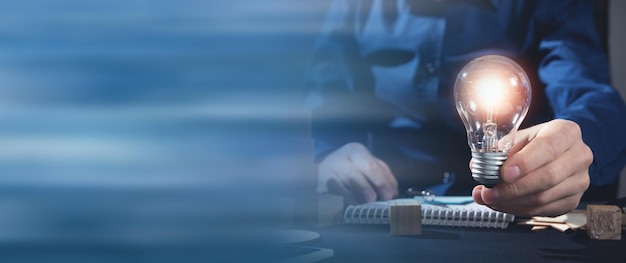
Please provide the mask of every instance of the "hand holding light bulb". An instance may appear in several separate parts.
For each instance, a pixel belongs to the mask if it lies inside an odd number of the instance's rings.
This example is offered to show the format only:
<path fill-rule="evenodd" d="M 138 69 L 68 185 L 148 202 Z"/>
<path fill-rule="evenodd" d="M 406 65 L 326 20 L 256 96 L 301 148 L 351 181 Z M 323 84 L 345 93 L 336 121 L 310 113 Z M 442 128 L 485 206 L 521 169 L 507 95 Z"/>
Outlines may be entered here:
<path fill-rule="evenodd" d="M 472 195 L 477 203 L 487 205 L 497 210 L 523 216 L 543 215 L 554 216 L 568 212 L 576 208 L 584 192 L 589 186 L 588 168 L 593 159 L 593 154 L 587 145 L 583 142 L 580 127 L 572 121 L 558 119 L 515 132 L 526 112 L 518 107 L 526 98 L 522 96 L 523 92 L 498 91 L 496 87 L 513 86 L 514 81 L 505 84 L 506 78 L 501 77 L 502 70 L 507 71 L 506 66 L 499 67 L 491 66 L 478 71 L 479 75 L 474 76 L 481 80 L 475 81 L 474 92 L 460 94 L 456 86 L 457 95 L 474 96 L 469 100 L 459 100 L 457 96 L 457 108 L 462 118 L 466 116 L 476 118 L 472 120 L 463 119 L 468 131 L 470 147 L 474 153 L 471 165 L 474 178 L 481 183 L 490 184 L 491 189 L 480 185 L 473 189 Z M 503 120 L 510 125 L 512 121 L 516 122 L 506 135 L 502 133 L 508 128 L 501 126 Z M 498 56 L 489 56 L 487 60 L 494 60 L 512 62 L 508 59 Z M 519 74 L 523 84 L 525 74 Z M 511 68 L 515 69 L 520 67 L 513 63 Z M 458 77 L 463 77 L 463 70 Z M 530 96 L 530 90 L 526 96 Z"/>

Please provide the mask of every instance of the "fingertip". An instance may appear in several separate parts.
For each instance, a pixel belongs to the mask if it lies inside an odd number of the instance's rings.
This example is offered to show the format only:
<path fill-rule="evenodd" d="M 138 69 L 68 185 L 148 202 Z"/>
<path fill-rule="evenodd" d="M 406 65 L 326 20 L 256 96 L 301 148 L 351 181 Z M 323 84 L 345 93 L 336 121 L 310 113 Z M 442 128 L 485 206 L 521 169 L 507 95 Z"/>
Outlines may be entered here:
<path fill-rule="evenodd" d="M 375 192 L 371 189 L 365 189 L 362 193 L 363 201 L 366 202 L 372 202 L 376 201 L 377 196 Z"/>
<path fill-rule="evenodd" d="M 475 202 L 478 204 L 484 205 L 485 203 L 482 199 L 481 192 L 484 187 L 483 185 L 479 185 L 475 187 L 474 187 L 472 192 L 472 196 Z"/>
<path fill-rule="evenodd" d="M 392 190 L 387 188 L 383 188 L 385 189 L 381 189 L 380 194 L 379 196 L 382 201 L 386 201 L 392 199 L 394 196 L 394 194 Z"/>
<path fill-rule="evenodd" d="M 483 188 L 480 193 L 481 194 L 481 198 L 484 204 L 492 204 L 498 201 L 499 199 L 499 193 L 497 189 L 495 188 Z"/>

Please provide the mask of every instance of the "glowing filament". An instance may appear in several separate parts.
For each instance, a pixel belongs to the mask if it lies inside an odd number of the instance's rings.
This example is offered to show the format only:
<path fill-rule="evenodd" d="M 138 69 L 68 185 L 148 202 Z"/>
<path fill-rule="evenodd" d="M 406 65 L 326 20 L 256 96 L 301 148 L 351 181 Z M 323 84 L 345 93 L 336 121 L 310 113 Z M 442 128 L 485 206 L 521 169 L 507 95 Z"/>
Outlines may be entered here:
<path fill-rule="evenodd" d="M 505 86 L 503 82 L 498 78 L 484 78 L 479 80 L 476 86 L 478 98 L 481 101 L 480 104 L 485 106 L 489 109 L 493 109 L 493 107 L 497 105 L 499 101 L 503 99 L 504 94 L 503 89 Z"/>

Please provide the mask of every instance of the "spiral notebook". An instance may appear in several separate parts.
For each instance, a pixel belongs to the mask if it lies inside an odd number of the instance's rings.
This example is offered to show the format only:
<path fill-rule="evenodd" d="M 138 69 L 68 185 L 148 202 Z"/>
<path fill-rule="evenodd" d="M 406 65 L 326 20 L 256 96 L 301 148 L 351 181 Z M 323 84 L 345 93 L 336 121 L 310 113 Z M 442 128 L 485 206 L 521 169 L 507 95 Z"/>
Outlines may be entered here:
<path fill-rule="evenodd" d="M 433 202 L 421 202 L 421 209 L 422 225 L 445 226 L 470 227 L 487 228 L 507 228 L 509 223 L 514 221 L 514 215 L 493 210 L 486 206 L 480 205 L 474 202 L 454 202 L 446 201 L 445 197 L 439 197 Z M 344 212 L 344 223 L 349 224 L 389 224 L 389 213 L 391 205 L 395 202 L 416 202 L 416 199 L 396 199 L 394 200 L 368 203 L 348 206 Z"/>

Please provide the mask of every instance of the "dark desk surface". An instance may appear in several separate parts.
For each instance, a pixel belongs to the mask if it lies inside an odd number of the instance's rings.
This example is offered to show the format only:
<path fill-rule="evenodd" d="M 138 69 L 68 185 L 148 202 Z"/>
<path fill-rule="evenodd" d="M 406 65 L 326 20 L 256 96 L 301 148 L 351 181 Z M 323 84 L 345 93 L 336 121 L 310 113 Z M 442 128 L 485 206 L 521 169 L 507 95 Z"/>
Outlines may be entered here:
<path fill-rule="evenodd" d="M 529 227 L 512 224 L 506 229 L 483 229 L 439 227 L 424 227 L 422 235 L 406 237 L 396 237 L 390 235 L 388 226 L 382 225 L 343 225 L 314 229 L 321 235 L 320 239 L 311 242 L 311 246 L 330 248 L 334 250 L 334 256 L 322 262 L 622 262 L 626 262 L 626 239 L 618 240 L 590 240 L 583 231 L 561 233 L 555 230 L 549 229 L 532 232 Z"/>

